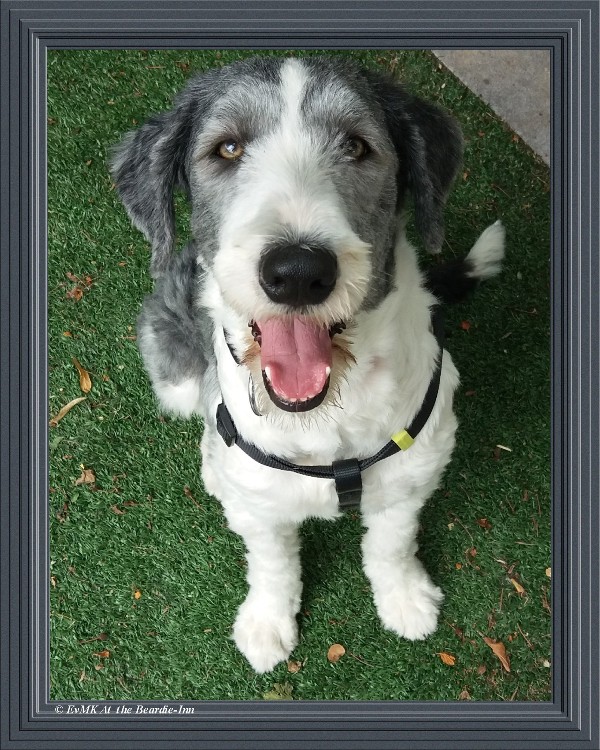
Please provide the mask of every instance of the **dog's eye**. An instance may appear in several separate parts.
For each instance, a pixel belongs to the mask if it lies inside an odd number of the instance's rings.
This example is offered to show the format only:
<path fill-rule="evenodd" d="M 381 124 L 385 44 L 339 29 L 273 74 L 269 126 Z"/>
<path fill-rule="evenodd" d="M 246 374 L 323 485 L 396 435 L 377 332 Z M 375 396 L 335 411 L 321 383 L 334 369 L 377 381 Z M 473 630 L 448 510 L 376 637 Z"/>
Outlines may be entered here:
<path fill-rule="evenodd" d="M 343 146 L 344 154 L 354 160 L 359 160 L 365 157 L 369 153 L 369 148 L 366 142 L 362 138 L 356 137 L 350 137 L 344 142 Z"/>
<path fill-rule="evenodd" d="M 220 143 L 216 153 L 222 158 L 230 160 L 235 160 L 241 157 L 244 152 L 243 146 L 233 139 L 229 139 Z"/>

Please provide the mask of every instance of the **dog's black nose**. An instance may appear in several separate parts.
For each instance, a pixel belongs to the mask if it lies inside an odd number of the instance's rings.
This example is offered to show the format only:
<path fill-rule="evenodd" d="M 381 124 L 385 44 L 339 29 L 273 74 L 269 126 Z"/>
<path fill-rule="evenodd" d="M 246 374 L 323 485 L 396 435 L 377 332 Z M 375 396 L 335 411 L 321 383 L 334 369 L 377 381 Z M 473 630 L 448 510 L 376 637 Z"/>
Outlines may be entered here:
<path fill-rule="evenodd" d="M 259 265 L 259 281 L 262 288 L 272 301 L 297 307 L 318 304 L 324 301 L 335 287 L 337 276 L 337 261 L 335 255 L 326 248 L 295 245 L 272 247 L 262 254 Z"/>

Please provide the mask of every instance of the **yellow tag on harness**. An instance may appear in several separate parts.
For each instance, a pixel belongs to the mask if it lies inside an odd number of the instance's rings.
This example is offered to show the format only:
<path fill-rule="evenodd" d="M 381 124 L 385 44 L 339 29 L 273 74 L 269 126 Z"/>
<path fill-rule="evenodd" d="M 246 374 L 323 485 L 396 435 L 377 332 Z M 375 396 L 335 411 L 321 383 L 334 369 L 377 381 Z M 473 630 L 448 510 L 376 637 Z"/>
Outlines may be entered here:
<path fill-rule="evenodd" d="M 397 444 L 401 450 L 407 450 L 414 442 L 414 440 L 406 430 L 403 430 L 399 432 L 392 435 L 391 440 Z"/>

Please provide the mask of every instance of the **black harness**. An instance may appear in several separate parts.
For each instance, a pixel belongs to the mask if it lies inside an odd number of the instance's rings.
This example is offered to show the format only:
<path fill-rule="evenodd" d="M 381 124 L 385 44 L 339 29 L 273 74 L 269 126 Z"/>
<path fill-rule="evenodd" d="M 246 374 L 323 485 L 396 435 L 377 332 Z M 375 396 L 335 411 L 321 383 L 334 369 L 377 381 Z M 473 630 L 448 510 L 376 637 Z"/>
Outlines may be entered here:
<path fill-rule="evenodd" d="M 319 465 L 307 466 L 294 464 L 286 460 L 263 452 L 253 444 L 246 441 L 238 433 L 230 413 L 224 402 L 219 404 L 216 415 L 217 429 L 227 446 L 236 445 L 256 462 L 268 467 L 297 473 L 301 475 L 334 480 L 340 508 L 343 510 L 360 505 L 362 486 L 362 472 L 376 463 L 410 447 L 426 423 L 434 408 L 438 393 L 442 368 L 444 329 L 444 321 L 441 306 L 434 306 L 432 313 L 432 328 L 439 347 L 438 361 L 421 407 L 409 426 L 393 435 L 388 443 L 381 448 L 374 456 L 362 459 L 353 458 L 334 461 L 331 465 Z M 230 347 L 235 360 L 239 363 Z"/>

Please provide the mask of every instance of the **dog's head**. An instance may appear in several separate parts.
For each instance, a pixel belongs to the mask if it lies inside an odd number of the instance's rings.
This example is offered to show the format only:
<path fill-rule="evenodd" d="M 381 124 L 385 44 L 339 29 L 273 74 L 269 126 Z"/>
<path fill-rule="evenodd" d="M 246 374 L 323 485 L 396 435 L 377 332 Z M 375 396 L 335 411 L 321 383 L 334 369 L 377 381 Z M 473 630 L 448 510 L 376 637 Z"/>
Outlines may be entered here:
<path fill-rule="evenodd" d="M 286 411 L 308 411 L 323 402 L 331 381 L 352 357 L 340 334 L 359 310 L 376 306 L 389 291 L 393 282 L 395 238 L 406 193 L 412 194 L 416 226 L 429 252 L 439 251 L 443 238 L 443 205 L 461 158 L 462 138 L 454 120 L 438 108 L 415 97 L 389 78 L 360 68 L 347 59 L 322 57 L 292 58 L 258 57 L 210 71 L 191 80 L 169 111 L 154 118 L 125 138 L 115 151 L 111 169 L 119 192 L 133 222 L 152 243 L 151 272 L 157 277 L 167 269 L 174 247 L 173 191 L 179 186 L 188 193 L 192 209 L 191 226 L 202 266 L 213 275 L 223 301 L 249 331 L 245 362 L 261 379 L 272 402 Z"/>

